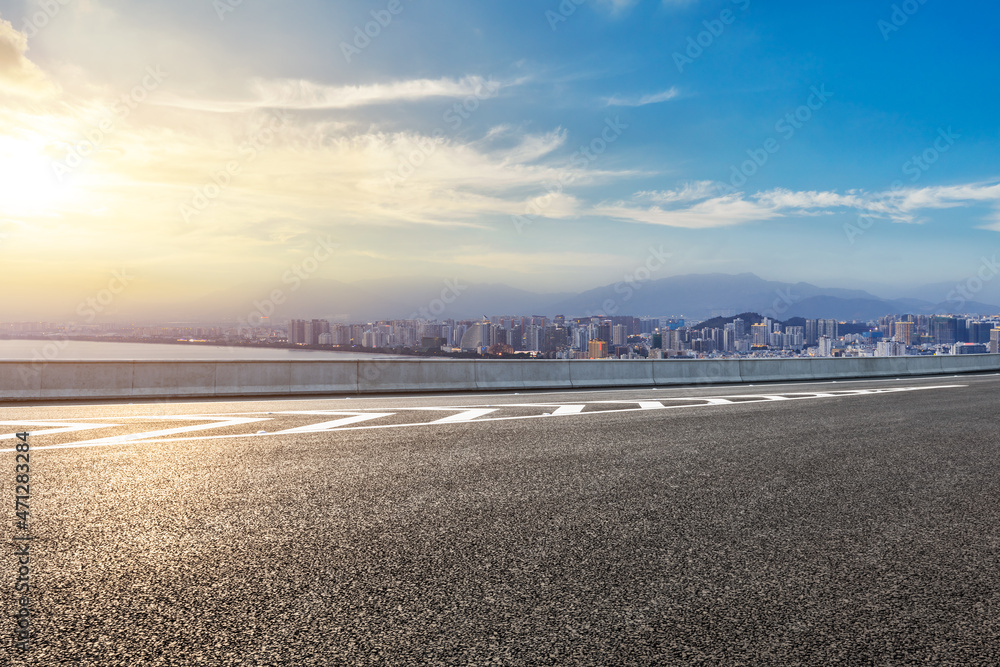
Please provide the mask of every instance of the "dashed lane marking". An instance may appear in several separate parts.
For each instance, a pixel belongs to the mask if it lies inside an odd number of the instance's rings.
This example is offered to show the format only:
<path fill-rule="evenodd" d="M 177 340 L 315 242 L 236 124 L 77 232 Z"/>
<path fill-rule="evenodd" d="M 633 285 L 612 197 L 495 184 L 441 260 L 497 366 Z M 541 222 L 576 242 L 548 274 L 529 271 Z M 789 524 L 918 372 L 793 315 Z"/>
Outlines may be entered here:
<path fill-rule="evenodd" d="M 719 396 L 662 397 L 655 400 L 609 400 L 567 404 L 540 403 L 497 404 L 482 406 L 417 406 L 411 407 L 358 409 L 353 411 L 331 410 L 252 412 L 228 414 L 117 417 L 114 421 L 147 420 L 210 421 L 206 423 L 51 445 L 39 443 L 31 449 L 61 449 L 94 447 L 122 444 L 157 443 L 282 435 L 294 435 L 387 428 L 405 428 L 427 426 L 451 426 L 486 422 L 542 418 L 594 416 L 627 412 L 659 411 L 692 408 L 734 406 L 749 403 L 764 403 L 883 395 L 907 392 L 963 388 L 969 385 L 929 386 L 861 389 L 820 392 L 800 392 Z M 187 435 L 209 429 L 232 428 L 292 417 L 337 417 L 270 432 L 265 431 L 232 433 L 217 435 Z M 51 430 L 32 432 L 33 436 L 50 435 L 78 430 L 117 427 L 122 424 L 100 423 L 82 424 L 78 418 L 72 422 L 53 420 L 25 422 L 0 422 L 21 428 L 32 425 L 53 426 Z M 375 424 L 365 423 L 389 418 L 443 411 L 454 413 L 438 419 Z M 503 410 L 512 408 L 540 410 L 535 414 L 503 414 Z"/>

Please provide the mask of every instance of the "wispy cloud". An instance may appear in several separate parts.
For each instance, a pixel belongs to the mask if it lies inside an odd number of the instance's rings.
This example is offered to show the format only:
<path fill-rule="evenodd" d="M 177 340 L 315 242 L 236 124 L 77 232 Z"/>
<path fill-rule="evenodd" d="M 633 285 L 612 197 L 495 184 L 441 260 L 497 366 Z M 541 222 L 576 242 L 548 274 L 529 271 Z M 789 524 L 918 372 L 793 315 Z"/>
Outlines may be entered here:
<path fill-rule="evenodd" d="M 636 193 L 635 198 L 641 200 L 645 200 L 657 203 L 676 203 L 696 201 L 709 198 L 719 190 L 717 184 L 711 181 L 697 181 L 686 183 L 677 189 L 664 191 L 643 191 Z"/>
<path fill-rule="evenodd" d="M 287 79 L 273 80 L 255 79 L 250 82 L 247 96 L 242 99 L 201 99 L 196 97 L 162 96 L 157 100 L 160 105 L 189 109 L 225 113 L 242 112 L 260 109 L 316 110 L 348 109 L 381 104 L 417 101 L 436 98 L 462 98 L 470 95 L 491 96 L 503 85 L 499 82 L 478 76 L 468 76 L 461 79 L 420 79 L 356 86 L 338 86 L 321 84 L 302 79 Z"/>
<path fill-rule="evenodd" d="M 847 210 L 855 210 L 875 217 L 902 223 L 918 223 L 916 215 L 921 210 L 967 207 L 984 203 L 996 206 L 1000 215 L 1000 183 L 978 183 L 870 193 L 859 191 L 840 193 L 832 191 L 793 191 L 779 188 L 747 195 L 742 192 L 718 196 L 719 186 L 703 181 L 685 185 L 675 190 L 638 192 L 631 200 L 596 205 L 589 213 L 629 222 L 695 229 L 724 227 L 784 218 L 793 215 L 821 215 Z M 998 218 L 981 228 L 1000 231 L 1000 217 Z M 640 202 L 653 202 L 643 207 Z"/>
<path fill-rule="evenodd" d="M 638 0 L 599 0 L 600 4 L 608 8 L 612 15 L 618 15 L 623 13 L 630 9 L 638 3 Z"/>
<path fill-rule="evenodd" d="M 645 95 L 637 98 L 624 98 L 617 96 L 613 96 L 605 101 L 607 106 L 621 106 L 636 107 L 665 102 L 674 99 L 680 95 L 679 91 L 676 87 L 672 87 L 664 91 L 658 93 Z"/>

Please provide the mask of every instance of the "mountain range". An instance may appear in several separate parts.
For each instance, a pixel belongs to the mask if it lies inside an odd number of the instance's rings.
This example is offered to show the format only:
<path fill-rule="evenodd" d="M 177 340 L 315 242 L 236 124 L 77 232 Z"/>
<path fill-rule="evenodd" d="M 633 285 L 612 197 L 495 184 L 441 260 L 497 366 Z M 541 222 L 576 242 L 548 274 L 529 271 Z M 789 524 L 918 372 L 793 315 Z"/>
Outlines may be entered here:
<path fill-rule="evenodd" d="M 564 315 L 568 317 L 595 315 L 678 316 L 693 321 L 751 310 L 782 321 L 793 317 L 867 320 L 890 314 L 974 313 L 983 315 L 1000 313 L 1000 306 L 974 301 L 956 301 L 953 283 L 910 288 L 907 298 L 886 299 L 862 290 L 826 288 L 803 282 L 793 284 L 765 280 L 752 273 L 737 274 L 691 274 L 633 283 L 619 282 L 578 293 L 558 292 L 533 292 L 493 283 L 465 283 L 455 280 L 393 279 L 348 283 L 322 279 L 304 280 L 294 288 L 279 289 L 280 303 L 272 299 L 275 285 L 243 285 L 168 309 L 187 319 L 237 319 L 253 321 L 266 314 L 277 320 L 289 318 L 321 318 L 349 322 L 418 317 L 468 319 L 491 315 Z"/>

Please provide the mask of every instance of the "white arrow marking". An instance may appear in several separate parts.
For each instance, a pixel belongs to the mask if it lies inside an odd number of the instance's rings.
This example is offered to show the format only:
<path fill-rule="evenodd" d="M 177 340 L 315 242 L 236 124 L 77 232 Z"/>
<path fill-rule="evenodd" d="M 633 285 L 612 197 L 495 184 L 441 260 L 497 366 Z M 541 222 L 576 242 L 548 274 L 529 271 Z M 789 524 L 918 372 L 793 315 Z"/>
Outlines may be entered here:
<path fill-rule="evenodd" d="M 32 431 L 30 436 L 50 435 L 91 429 L 117 427 L 121 424 L 109 424 L 105 423 L 93 424 L 85 424 L 58 422 L 37 421 L 35 422 L 6 421 L 0 423 L 0 425 L 23 426 L 56 426 L 57 428 L 41 431 Z M 0 440 L 16 438 L 16 434 L 12 433 L 10 434 L 0 434 Z"/>
<path fill-rule="evenodd" d="M 655 401 L 640 401 L 639 404 L 640 408 L 644 410 L 655 409 L 664 409 L 665 407 L 661 402 Z"/>
<path fill-rule="evenodd" d="M 429 423 L 438 424 L 443 424 L 467 422 L 491 413 L 495 412 L 497 409 L 473 409 L 471 410 L 466 410 L 460 413 L 431 422 Z"/>
<path fill-rule="evenodd" d="M 561 406 L 555 410 L 552 414 L 555 415 L 564 415 L 577 414 L 583 411 L 586 406 L 579 404 L 573 405 L 565 405 Z"/>
<path fill-rule="evenodd" d="M 270 420 L 272 418 L 235 418 L 185 416 L 156 417 L 157 419 L 200 420 L 210 419 L 216 423 L 203 424 L 144 432 L 71 443 L 63 445 L 58 445 L 36 448 L 39 449 L 50 449 L 105 446 L 140 440 L 145 440 L 162 436 L 171 435 L 196 431 L 234 426 Z"/>
<path fill-rule="evenodd" d="M 325 413 L 328 414 L 345 414 L 352 415 L 340 419 L 279 431 L 272 434 L 275 435 L 297 433 L 306 433 L 327 431 L 352 424 L 385 417 L 393 416 L 396 413 L 367 413 L 363 414 L 355 413 Z"/>

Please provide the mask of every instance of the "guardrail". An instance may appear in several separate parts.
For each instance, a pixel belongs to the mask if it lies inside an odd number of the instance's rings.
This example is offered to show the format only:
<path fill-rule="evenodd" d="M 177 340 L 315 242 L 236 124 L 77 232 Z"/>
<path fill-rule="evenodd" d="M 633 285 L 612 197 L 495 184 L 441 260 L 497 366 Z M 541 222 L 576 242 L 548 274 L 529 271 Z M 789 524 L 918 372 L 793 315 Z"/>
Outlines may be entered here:
<path fill-rule="evenodd" d="M 960 355 L 956 356 L 797 359 L 671 360 L 445 360 L 187 361 L 50 361 L 45 363 L 0 361 L 0 402 L 44 400 L 283 396 L 499 390 L 674 386 L 889 377 L 1000 371 L 1000 355 Z"/>

